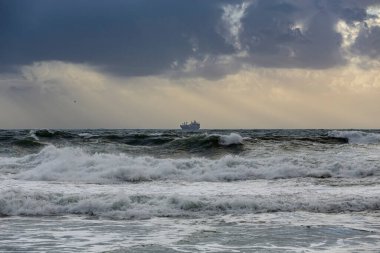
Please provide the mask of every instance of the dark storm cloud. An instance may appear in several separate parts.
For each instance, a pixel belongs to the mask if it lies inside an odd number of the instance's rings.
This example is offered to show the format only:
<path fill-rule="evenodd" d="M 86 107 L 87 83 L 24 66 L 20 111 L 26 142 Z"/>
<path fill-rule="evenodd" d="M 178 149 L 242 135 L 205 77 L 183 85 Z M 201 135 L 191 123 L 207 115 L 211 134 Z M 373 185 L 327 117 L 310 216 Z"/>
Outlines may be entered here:
<path fill-rule="evenodd" d="M 359 35 L 354 45 L 354 50 L 356 50 L 361 53 L 361 54 L 366 55 L 372 58 L 379 58 L 380 56 L 380 27 L 376 26 L 375 27 L 364 29 Z"/>
<path fill-rule="evenodd" d="M 343 60 L 339 52 L 341 41 L 341 35 L 335 31 L 334 26 L 337 19 L 336 13 L 331 13 L 327 6 L 323 6 L 323 2 L 317 1 L 297 5 L 291 1 L 258 1 L 257 5 L 252 5 L 243 21 L 245 29 L 243 37 L 247 45 L 252 56 L 252 61 L 260 65 L 268 66 L 285 67 L 325 68 L 342 63 Z M 300 25 L 303 27 L 296 27 Z"/>
<path fill-rule="evenodd" d="M 250 52 L 250 62 L 263 66 L 314 68 L 327 68 L 345 63 L 341 50 L 342 36 L 337 32 L 335 27 L 338 20 L 343 20 L 349 23 L 356 21 L 364 21 L 368 16 L 365 9 L 371 4 L 376 3 L 376 1 L 346 1 L 342 0 L 296 1 L 291 1 L 277 0 L 267 1 L 261 0 L 247 10 L 247 15 L 243 18 L 244 30 L 242 37 Z"/>
<path fill-rule="evenodd" d="M 49 0 L 41 0 L 29 1 L 15 0 L 7 1 L 0 1 L 1 18 L 0 45 L 1 61 L 2 65 L 27 64 L 34 61 L 51 60 L 59 60 L 73 62 L 88 63 L 101 66 L 109 70 L 129 75 L 137 75 L 156 74 L 168 68 L 173 61 L 184 61 L 193 51 L 191 41 L 196 41 L 200 53 L 205 52 L 215 54 L 223 53 L 227 54 L 232 52 L 232 47 L 224 43 L 223 39 L 215 31 L 215 25 L 221 16 L 220 2 L 210 1 L 179 1 L 175 0 L 153 1 L 138 0 L 134 1 L 114 0 L 108 1 L 86 0 L 67 0 L 63 1 Z"/>
<path fill-rule="evenodd" d="M 3 72 L 13 67 L 39 61 L 57 60 L 78 63 L 87 63 L 111 72 L 127 76 L 150 75 L 165 73 L 170 70 L 180 73 L 190 58 L 202 64 L 196 64 L 194 73 L 210 78 L 222 76 L 230 71 L 238 70 L 242 63 L 270 67 L 326 68 L 344 63 L 344 59 L 339 49 L 342 41 L 341 35 L 335 30 L 337 20 L 342 19 L 348 22 L 362 21 L 367 18 L 366 7 L 378 1 L 340 0 L 261 0 L 251 1 L 241 20 L 242 29 L 237 33 L 229 34 L 229 25 L 220 21 L 225 11 L 222 7 L 228 5 L 236 8 L 242 1 L 166 0 L 153 1 L 143 0 L 112 0 L 108 1 L 92 0 L 36 0 L 32 1 L 14 0 L 0 0 L 0 67 Z M 363 36 L 358 47 L 360 52 L 367 53 L 365 48 L 379 37 L 375 27 L 368 37 Z M 234 57 L 240 50 L 249 53 L 244 57 Z M 231 56 L 232 60 L 220 62 L 220 56 Z M 376 52 L 373 57 L 379 57 Z M 232 44 L 231 39 L 237 40 Z M 302 28 L 296 24 L 303 24 Z"/>

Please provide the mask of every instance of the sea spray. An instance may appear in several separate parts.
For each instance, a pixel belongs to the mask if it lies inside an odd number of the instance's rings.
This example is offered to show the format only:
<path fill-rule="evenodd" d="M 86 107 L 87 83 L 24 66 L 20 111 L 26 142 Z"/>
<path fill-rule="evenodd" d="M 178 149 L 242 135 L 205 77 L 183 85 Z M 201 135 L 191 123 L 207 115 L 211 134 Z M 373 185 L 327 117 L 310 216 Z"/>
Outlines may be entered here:
<path fill-rule="evenodd" d="M 36 216 L 77 214 L 95 216 L 108 217 L 114 219 L 143 219 L 155 217 L 201 217 L 225 214 L 231 214 L 238 215 L 252 213 L 290 212 L 303 211 L 321 213 L 330 213 L 372 211 L 379 210 L 380 206 L 379 188 L 365 187 L 353 190 L 349 193 L 335 192 L 333 188 L 317 189 L 309 188 L 300 188 L 304 192 L 276 193 L 265 195 L 255 194 L 254 189 L 243 196 L 235 195 L 210 195 L 214 190 L 210 189 L 208 194 L 204 196 L 194 196 L 174 194 L 130 194 L 129 192 L 107 193 L 102 194 L 49 192 L 14 189 L 2 190 L 0 197 L 0 215 L 13 216 L 13 215 Z M 316 191 L 324 194 L 319 197 L 315 195 Z"/>
<path fill-rule="evenodd" d="M 219 136 L 219 142 L 221 145 L 225 145 L 227 146 L 235 144 L 243 144 L 243 137 L 240 135 L 236 133 L 231 133 L 228 135 L 216 135 Z"/>
<path fill-rule="evenodd" d="M 334 150 L 314 152 L 307 151 L 295 154 L 284 152 L 271 157 L 263 156 L 257 156 L 255 150 L 244 156 L 227 155 L 217 159 L 213 159 L 201 157 L 181 158 L 157 158 L 150 156 L 133 156 L 121 153 L 89 153 L 78 147 L 67 147 L 61 148 L 53 146 L 49 146 L 42 149 L 39 153 L 13 158 L 0 158 L 0 172 L 14 170 L 10 176 L 17 179 L 32 180 L 101 183 L 105 184 L 112 183 L 166 180 L 203 181 L 226 181 L 307 177 L 318 178 L 359 178 L 380 175 L 380 169 L 377 163 L 362 156 L 362 152 L 369 152 L 364 149 L 356 154 L 348 152 L 336 154 Z M 380 154 L 372 153 L 372 159 L 379 158 Z"/>
<path fill-rule="evenodd" d="M 376 133 L 360 131 L 341 131 L 335 130 L 330 132 L 329 131 L 329 136 L 348 139 L 348 142 L 352 144 L 380 144 L 380 133 Z"/>
<path fill-rule="evenodd" d="M 378 139 L 380 130 L 203 130 L 195 132 L 184 132 L 177 130 L 130 130 L 116 129 L 38 130 L 0 130 L 0 206 L 1 228 L 0 248 L 6 251 L 32 251 L 103 252 L 107 251 L 160 252 L 182 251 L 198 252 L 242 251 L 278 251 L 301 251 L 359 251 L 378 252 L 380 235 L 379 211 L 380 207 L 380 143 Z M 290 233 L 293 239 L 285 242 L 282 238 Z"/>

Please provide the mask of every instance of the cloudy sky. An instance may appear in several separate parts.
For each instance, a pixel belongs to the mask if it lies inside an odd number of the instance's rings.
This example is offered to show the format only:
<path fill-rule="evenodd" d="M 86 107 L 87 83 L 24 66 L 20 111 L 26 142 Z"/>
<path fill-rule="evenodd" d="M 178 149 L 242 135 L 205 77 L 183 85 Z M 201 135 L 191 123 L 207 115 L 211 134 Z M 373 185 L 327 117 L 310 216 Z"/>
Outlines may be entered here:
<path fill-rule="evenodd" d="M 64 0 L 0 0 L 0 128 L 177 128 L 182 121 L 196 119 L 201 122 L 203 128 L 380 128 L 380 0 L 250 0 L 246 1 L 204 0 Z"/>

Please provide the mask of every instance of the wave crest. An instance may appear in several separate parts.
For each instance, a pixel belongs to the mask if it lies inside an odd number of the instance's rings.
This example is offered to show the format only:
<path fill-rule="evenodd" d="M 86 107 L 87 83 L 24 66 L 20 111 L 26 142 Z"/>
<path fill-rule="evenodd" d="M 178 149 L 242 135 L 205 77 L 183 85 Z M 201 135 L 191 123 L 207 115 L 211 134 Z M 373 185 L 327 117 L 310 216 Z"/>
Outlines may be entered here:
<path fill-rule="evenodd" d="M 356 178 L 380 175 L 379 165 L 359 155 L 352 160 L 352 153 L 344 153 L 336 155 L 333 150 L 320 156 L 310 156 L 306 153 L 291 154 L 284 153 L 269 157 L 258 157 L 254 155 L 246 157 L 227 155 L 217 159 L 210 159 L 197 157 L 176 159 L 170 158 L 156 158 L 148 156 L 140 156 L 136 157 L 123 154 L 97 153 L 93 154 L 87 153 L 83 149 L 70 147 L 58 148 L 54 146 L 47 146 L 38 153 L 18 158 L 0 158 L 0 173 L 13 171 L 11 177 L 27 180 L 64 181 L 99 183 L 109 183 L 132 182 L 160 180 L 209 181 L 228 181 L 262 179 L 270 179 L 308 177 L 322 178 L 339 177 Z"/>
<path fill-rule="evenodd" d="M 108 217 L 115 219 L 144 219 L 154 217 L 194 217 L 207 215 L 232 214 L 305 211 L 320 213 L 335 213 L 380 210 L 380 198 L 376 196 L 347 195 L 341 196 L 330 195 L 315 199 L 311 196 L 297 194 L 287 195 L 283 194 L 271 196 L 216 196 L 204 197 L 200 196 L 164 195 L 127 195 L 121 192 L 117 194 L 87 195 L 52 193 L 34 192 L 26 192 L 12 189 L 0 192 L 0 215 L 5 216 L 21 215 L 30 216 L 62 215 L 73 214 Z"/>
<path fill-rule="evenodd" d="M 228 135 L 215 135 L 219 137 L 219 144 L 227 146 L 232 145 L 236 145 L 243 144 L 243 137 L 240 135 L 236 133 L 231 133 Z"/>
<path fill-rule="evenodd" d="M 335 130 L 328 132 L 329 136 L 339 138 L 343 138 L 347 139 L 349 143 L 354 144 L 379 144 L 380 142 L 380 133 L 375 133 L 360 131 L 339 131 Z"/>

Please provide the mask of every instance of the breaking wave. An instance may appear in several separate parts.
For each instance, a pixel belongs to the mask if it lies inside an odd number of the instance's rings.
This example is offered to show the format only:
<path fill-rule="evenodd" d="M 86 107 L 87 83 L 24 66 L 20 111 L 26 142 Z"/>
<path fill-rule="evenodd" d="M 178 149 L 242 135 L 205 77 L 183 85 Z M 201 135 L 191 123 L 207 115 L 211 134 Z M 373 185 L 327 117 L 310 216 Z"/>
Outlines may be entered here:
<path fill-rule="evenodd" d="M 296 178 L 301 177 L 328 178 L 356 178 L 380 175 L 380 167 L 378 163 L 364 157 L 359 153 L 342 152 L 337 155 L 335 150 L 321 152 L 311 155 L 302 152 L 295 154 L 279 153 L 269 156 L 257 156 L 253 153 L 244 157 L 231 155 L 227 155 L 217 159 L 211 159 L 199 157 L 185 158 L 156 158 L 149 156 L 134 156 L 123 154 L 101 153 L 90 154 L 80 148 L 68 147 L 60 148 L 53 146 L 46 146 L 38 154 L 30 154 L 22 157 L 0 158 L 0 173 L 11 173 L 13 178 L 28 180 L 61 181 L 100 183 L 106 184 L 110 183 L 133 182 L 161 180 L 208 181 L 228 181 L 262 179 Z"/>
<path fill-rule="evenodd" d="M 349 143 L 354 144 L 379 144 L 380 142 L 380 133 L 375 133 L 360 131 L 339 131 L 336 130 L 329 132 L 329 136 L 339 138 L 343 138 L 347 139 Z"/>
<path fill-rule="evenodd" d="M 7 216 L 20 215 L 31 216 L 62 215 L 73 214 L 106 217 L 114 219 L 145 219 L 153 217 L 204 217 L 204 215 L 235 214 L 277 212 L 285 212 L 304 211 L 322 213 L 329 213 L 371 211 L 380 209 L 380 197 L 374 195 L 370 196 L 350 195 L 328 195 L 318 198 L 312 196 L 299 194 L 266 196 L 212 196 L 204 197 L 200 196 L 162 195 L 128 195 L 121 192 L 117 194 L 88 195 L 34 192 L 27 192 L 11 189 L 1 192 L 0 198 L 0 216 Z"/>
<path fill-rule="evenodd" d="M 243 137 L 236 133 L 232 133 L 228 135 L 210 134 L 212 135 L 205 134 L 188 136 L 186 137 L 178 138 L 165 145 L 167 148 L 179 150 L 185 150 L 191 152 L 202 152 L 207 151 L 213 149 L 232 149 L 241 147 L 243 144 Z"/>
<path fill-rule="evenodd" d="M 243 144 L 243 137 L 236 133 L 231 133 L 227 135 L 217 134 L 209 134 L 205 133 L 197 134 L 187 134 L 183 136 L 179 133 L 127 133 L 123 132 L 117 133 L 111 133 L 93 134 L 86 132 L 74 134 L 69 132 L 54 130 L 31 130 L 29 134 L 28 138 L 33 138 L 36 142 L 41 139 L 49 141 L 68 139 L 78 138 L 77 142 L 81 139 L 88 140 L 90 139 L 105 142 L 109 142 L 120 143 L 135 146 L 157 146 L 162 145 L 166 147 L 176 147 L 190 149 L 198 148 L 198 149 L 214 147 L 219 147 Z"/>
<path fill-rule="evenodd" d="M 130 145 L 146 146 L 159 145 L 164 145 L 169 147 L 190 148 L 204 148 L 222 146 L 238 145 L 243 144 L 243 137 L 236 133 L 232 133 L 228 135 L 210 134 L 197 134 L 186 136 L 182 136 L 166 134 L 132 134 L 124 136 L 122 135 L 109 135 L 102 137 L 106 139 L 119 142 Z"/>
<path fill-rule="evenodd" d="M 243 144 L 243 142 L 244 138 L 238 134 L 236 133 L 231 133 L 228 135 L 216 135 L 219 139 L 219 144 L 227 146 L 237 144 Z"/>

